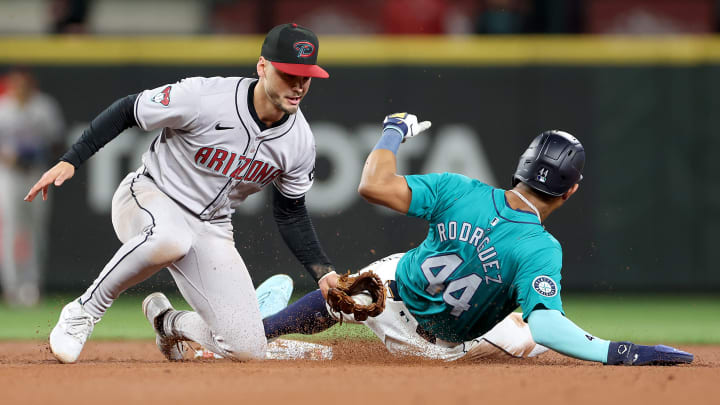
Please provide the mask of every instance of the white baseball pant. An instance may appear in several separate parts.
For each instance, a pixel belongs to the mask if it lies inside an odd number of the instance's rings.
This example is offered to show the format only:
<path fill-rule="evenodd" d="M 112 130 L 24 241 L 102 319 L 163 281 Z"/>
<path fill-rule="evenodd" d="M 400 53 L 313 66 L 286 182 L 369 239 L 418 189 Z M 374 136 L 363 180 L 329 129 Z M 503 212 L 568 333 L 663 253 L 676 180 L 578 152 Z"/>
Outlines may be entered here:
<path fill-rule="evenodd" d="M 24 170 L 0 164 L 0 284 L 2 284 L 3 292 L 10 304 L 28 306 L 36 305 L 40 296 L 40 288 L 47 247 L 48 223 L 50 203 L 44 202 L 29 204 L 21 198 L 43 173 L 39 168 Z"/>
<path fill-rule="evenodd" d="M 370 328 L 393 354 L 407 356 L 414 356 L 451 361 L 463 358 L 472 360 L 496 356 L 533 357 L 543 353 L 548 349 L 534 342 L 528 326 L 519 313 L 512 313 L 485 334 L 472 340 L 461 343 L 446 342 L 438 339 L 434 345 L 417 333 L 418 323 L 402 301 L 394 301 L 391 290 L 387 287 L 389 280 L 395 280 L 395 273 L 398 262 L 405 253 L 399 253 L 381 259 L 360 270 L 361 273 L 372 269 L 383 281 L 387 290 L 386 308 L 378 317 L 369 317 L 366 321 L 356 322 L 353 315 L 335 312 L 327 306 L 328 312 L 338 321 L 342 315 L 343 321 L 364 324 Z"/>
<path fill-rule="evenodd" d="M 234 244 L 232 224 L 229 217 L 215 221 L 202 221 L 180 206 L 158 188 L 154 180 L 144 174 L 142 169 L 125 177 L 115 193 L 112 203 L 112 220 L 117 236 L 123 244 L 92 284 L 81 297 L 81 303 L 89 314 L 99 319 L 122 292 L 148 278 L 164 267 L 168 268 L 182 295 L 194 310 L 177 318 L 174 324 L 176 332 L 186 339 L 196 342 L 225 357 L 239 360 L 264 359 L 267 344 L 253 284 L 246 267 Z"/>

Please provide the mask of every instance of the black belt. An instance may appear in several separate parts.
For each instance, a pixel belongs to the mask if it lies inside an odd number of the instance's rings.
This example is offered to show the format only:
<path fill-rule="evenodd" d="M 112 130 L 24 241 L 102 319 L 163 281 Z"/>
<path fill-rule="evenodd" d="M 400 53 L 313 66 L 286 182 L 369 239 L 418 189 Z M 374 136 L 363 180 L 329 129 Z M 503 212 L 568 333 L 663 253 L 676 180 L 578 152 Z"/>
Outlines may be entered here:
<path fill-rule="evenodd" d="M 389 280 L 387 284 L 389 289 L 390 289 L 392 297 L 394 301 L 402 301 L 398 292 L 397 285 L 395 280 Z"/>

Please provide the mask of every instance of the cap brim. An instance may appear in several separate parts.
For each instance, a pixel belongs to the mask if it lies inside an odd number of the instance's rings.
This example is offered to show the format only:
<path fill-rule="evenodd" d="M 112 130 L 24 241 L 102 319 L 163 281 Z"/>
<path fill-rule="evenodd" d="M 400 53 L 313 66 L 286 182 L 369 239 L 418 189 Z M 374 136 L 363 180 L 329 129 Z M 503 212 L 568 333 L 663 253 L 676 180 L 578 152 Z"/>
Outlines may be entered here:
<path fill-rule="evenodd" d="M 273 66 L 277 69 L 287 74 L 306 77 L 325 78 L 329 78 L 329 73 L 324 70 L 324 69 L 317 65 L 294 64 L 288 63 L 283 63 L 270 61 Z"/>

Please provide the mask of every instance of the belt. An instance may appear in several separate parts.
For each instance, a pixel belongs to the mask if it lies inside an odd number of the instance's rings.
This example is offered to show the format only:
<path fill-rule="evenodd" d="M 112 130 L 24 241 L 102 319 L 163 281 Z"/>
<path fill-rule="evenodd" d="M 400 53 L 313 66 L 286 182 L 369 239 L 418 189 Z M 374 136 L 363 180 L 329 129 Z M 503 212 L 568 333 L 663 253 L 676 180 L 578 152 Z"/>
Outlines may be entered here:
<path fill-rule="evenodd" d="M 395 301 L 402 301 L 402 299 L 401 299 L 397 288 L 397 284 L 395 280 L 389 280 L 387 284 L 387 285 L 390 290 L 392 296 L 391 298 Z"/>

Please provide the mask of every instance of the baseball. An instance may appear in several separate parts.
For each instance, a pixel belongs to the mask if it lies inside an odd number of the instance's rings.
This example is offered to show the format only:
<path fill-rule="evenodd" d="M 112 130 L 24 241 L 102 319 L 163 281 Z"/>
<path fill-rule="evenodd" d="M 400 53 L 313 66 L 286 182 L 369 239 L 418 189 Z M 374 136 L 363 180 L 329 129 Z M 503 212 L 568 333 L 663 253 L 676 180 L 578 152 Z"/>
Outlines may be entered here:
<path fill-rule="evenodd" d="M 372 302 L 372 298 L 370 294 L 366 292 L 362 292 L 362 293 L 354 295 L 352 295 L 352 299 L 357 303 L 361 305 L 370 305 Z"/>

